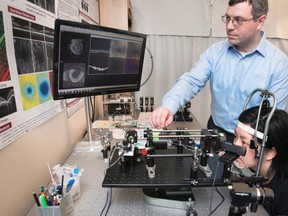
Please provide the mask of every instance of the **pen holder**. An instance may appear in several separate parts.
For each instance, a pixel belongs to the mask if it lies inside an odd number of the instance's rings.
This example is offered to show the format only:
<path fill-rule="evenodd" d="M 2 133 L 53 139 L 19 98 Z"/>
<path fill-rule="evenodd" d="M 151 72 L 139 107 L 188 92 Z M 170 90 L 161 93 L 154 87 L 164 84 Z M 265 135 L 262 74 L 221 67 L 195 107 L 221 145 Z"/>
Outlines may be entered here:
<path fill-rule="evenodd" d="M 40 216 L 68 216 L 73 210 L 74 206 L 73 199 L 71 191 L 70 191 L 62 197 L 60 205 L 56 206 L 47 206 L 46 208 L 40 207 L 38 207 L 40 214 Z"/>

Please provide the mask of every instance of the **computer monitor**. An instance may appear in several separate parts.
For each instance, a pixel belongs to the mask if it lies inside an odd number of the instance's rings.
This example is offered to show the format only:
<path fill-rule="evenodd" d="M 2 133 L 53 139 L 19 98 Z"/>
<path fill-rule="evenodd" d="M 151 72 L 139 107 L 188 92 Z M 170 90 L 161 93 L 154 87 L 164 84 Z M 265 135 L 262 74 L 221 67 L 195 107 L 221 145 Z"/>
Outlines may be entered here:
<path fill-rule="evenodd" d="M 139 33 L 105 27 L 58 19 L 55 20 L 53 70 L 53 96 L 54 100 L 107 94 L 139 91 L 141 83 L 142 70 L 146 43 L 146 35 Z"/>

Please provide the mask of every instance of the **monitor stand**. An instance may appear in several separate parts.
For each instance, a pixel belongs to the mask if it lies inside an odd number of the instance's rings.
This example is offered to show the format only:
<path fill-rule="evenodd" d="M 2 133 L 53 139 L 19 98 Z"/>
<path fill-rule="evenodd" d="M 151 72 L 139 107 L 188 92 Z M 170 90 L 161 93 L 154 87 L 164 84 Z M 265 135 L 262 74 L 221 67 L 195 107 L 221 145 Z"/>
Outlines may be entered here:
<path fill-rule="evenodd" d="M 195 200 L 193 194 L 192 189 L 187 187 L 182 188 L 178 187 L 180 188 L 143 188 L 144 198 L 145 201 L 150 204 L 153 205 L 164 207 L 172 208 L 183 209 L 187 210 L 190 207 L 194 208 L 194 202 Z"/>
<path fill-rule="evenodd" d="M 87 130 L 88 140 L 82 140 L 77 143 L 75 147 L 75 151 L 78 152 L 92 152 L 101 151 L 103 148 L 101 144 L 101 141 L 93 141 L 92 130 L 91 114 L 92 110 L 91 106 L 90 99 L 89 97 L 85 97 L 84 99 L 86 118 Z"/>

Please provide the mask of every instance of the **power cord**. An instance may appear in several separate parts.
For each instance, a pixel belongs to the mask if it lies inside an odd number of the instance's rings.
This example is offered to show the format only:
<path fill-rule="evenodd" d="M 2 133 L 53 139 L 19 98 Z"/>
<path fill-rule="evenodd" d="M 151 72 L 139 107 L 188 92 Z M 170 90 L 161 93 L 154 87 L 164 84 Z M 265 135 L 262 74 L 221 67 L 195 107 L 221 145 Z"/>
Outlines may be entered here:
<path fill-rule="evenodd" d="M 107 190 L 106 197 L 106 201 L 104 206 L 100 214 L 100 216 L 104 216 L 102 215 L 106 216 L 108 212 L 111 205 L 112 193 L 112 188 L 108 188 Z"/>
<path fill-rule="evenodd" d="M 192 205 L 190 205 L 186 213 L 186 216 L 198 216 L 198 214 L 196 210 L 194 209 L 193 209 Z"/>
<path fill-rule="evenodd" d="M 208 215 L 210 216 L 211 215 L 221 206 L 225 199 L 224 197 L 218 189 L 219 188 L 215 187 L 216 192 L 220 195 L 222 199 L 220 203 L 212 210 L 211 211 L 212 207 L 212 200 L 214 192 L 214 190 L 212 190 L 210 198 L 209 213 Z M 213 189 L 215 184 L 216 178 L 217 175 L 220 162 L 220 161 L 219 159 L 216 167 L 216 169 L 215 174 L 213 179 L 212 188 Z"/>
<path fill-rule="evenodd" d="M 109 210 L 111 205 L 112 195 L 112 188 L 108 188 L 107 191 L 106 196 L 106 200 L 104 205 L 100 214 L 100 216 L 106 216 Z M 115 151 L 115 146 L 114 146 L 111 152 L 108 162 L 109 165 L 107 169 L 105 169 L 104 173 L 104 177 L 108 169 L 112 167 L 116 164 L 118 163 L 118 162 L 124 154 L 126 152 L 124 151 L 122 152 L 114 162 L 110 165 L 111 159 L 111 155 L 112 157 Z"/>
<path fill-rule="evenodd" d="M 154 67 L 154 63 L 153 56 L 149 48 L 146 46 L 146 48 L 150 55 L 151 63 L 151 67 L 150 72 L 148 76 L 144 82 L 140 85 L 140 87 L 144 86 L 148 81 L 150 78 L 153 72 Z"/>

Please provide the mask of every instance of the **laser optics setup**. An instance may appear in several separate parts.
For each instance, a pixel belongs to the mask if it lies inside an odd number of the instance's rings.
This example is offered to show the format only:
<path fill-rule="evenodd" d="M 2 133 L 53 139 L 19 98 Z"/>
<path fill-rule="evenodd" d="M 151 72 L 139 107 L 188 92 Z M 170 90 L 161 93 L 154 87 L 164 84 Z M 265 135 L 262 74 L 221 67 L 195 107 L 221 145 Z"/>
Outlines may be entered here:
<path fill-rule="evenodd" d="M 232 172 L 233 162 L 240 156 L 245 156 L 246 149 L 227 142 L 224 134 L 220 133 L 215 129 L 206 129 L 190 130 L 186 128 L 166 129 L 161 130 L 149 129 L 127 129 L 125 138 L 122 143 L 115 146 L 112 150 L 110 158 L 112 164 L 107 170 L 102 186 L 105 187 L 138 187 L 143 188 L 144 195 L 155 198 L 162 197 L 164 192 L 164 198 L 185 200 L 185 205 L 190 204 L 192 207 L 194 199 L 191 188 L 196 187 L 200 187 L 229 186 L 231 205 L 229 211 L 229 215 L 241 215 L 246 212 L 249 205 L 251 212 L 256 212 L 258 204 L 262 204 L 271 200 L 274 195 L 272 190 L 268 188 L 262 188 L 261 185 L 267 178 L 259 175 L 263 153 L 261 148 L 260 152 L 255 152 L 260 157 L 255 175 L 248 177 L 236 175 Z M 269 122 L 275 110 L 277 99 L 273 93 L 259 89 L 255 89 L 250 95 L 245 104 L 244 108 L 245 110 L 250 99 L 255 93 L 260 91 L 262 99 L 260 108 L 268 99 L 271 95 L 275 101 L 266 123 L 262 146 L 265 145 Z M 179 190 L 175 192 L 175 188 L 180 188 L 180 195 Z"/>

